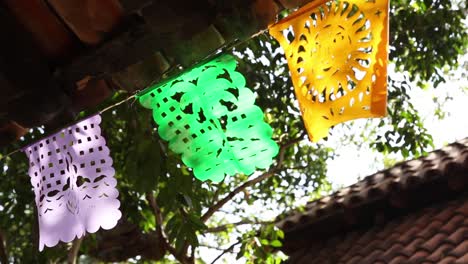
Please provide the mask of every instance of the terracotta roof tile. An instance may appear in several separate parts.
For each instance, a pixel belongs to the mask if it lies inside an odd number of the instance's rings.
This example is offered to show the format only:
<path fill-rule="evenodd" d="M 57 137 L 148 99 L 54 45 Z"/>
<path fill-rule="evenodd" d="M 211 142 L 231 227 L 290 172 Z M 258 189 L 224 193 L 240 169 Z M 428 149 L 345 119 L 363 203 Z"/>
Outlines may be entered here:
<path fill-rule="evenodd" d="M 449 257 L 444 258 L 437 263 L 438 264 L 454 264 L 454 263 L 456 260 L 456 258 L 452 257 L 449 256 Z M 464 263 L 458 263 L 461 264 L 466 264 Z"/>
<path fill-rule="evenodd" d="M 408 261 L 408 262 L 417 263 L 429 262 L 428 260 L 427 262 L 427 257 L 428 257 L 430 253 L 426 251 L 422 250 L 420 250 L 411 255 L 413 256 L 411 256 Z"/>
<path fill-rule="evenodd" d="M 419 196 L 417 190 L 425 188 L 432 183 L 443 193 L 443 187 L 449 191 L 459 190 L 468 184 L 468 177 L 464 177 L 468 171 L 468 137 L 436 151 L 431 152 L 427 156 L 397 164 L 393 167 L 368 176 L 361 181 L 339 190 L 333 194 L 307 204 L 305 213 L 290 213 L 290 216 L 278 222 L 278 226 L 286 231 L 292 231 L 296 230 L 300 233 L 300 229 L 327 217 L 348 211 L 350 214 L 345 215 L 345 223 L 353 219 L 348 216 L 353 215 L 354 210 L 378 201 L 387 200 L 390 206 L 398 208 L 407 208 L 419 203 L 437 198 L 430 193 Z M 446 223 L 448 214 L 444 211 L 441 215 L 434 216 L 438 220 Z M 425 218 L 420 220 L 430 222 L 434 218 Z M 354 220 L 349 223 L 355 224 Z M 468 207 L 463 209 L 468 210 Z"/>
<path fill-rule="evenodd" d="M 466 215 L 468 214 L 468 204 L 465 204 L 461 206 L 456 209 L 456 212 L 460 212 L 461 214 Z M 468 159 L 467 162 L 468 164 Z"/>
<path fill-rule="evenodd" d="M 421 237 L 427 240 L 432 239 L 434 235 L 438 234 L 438 229 L 432 227 L 433 225 L 432 226 L 428 225 L 425 229 L 424 227 L 424 231 L 417 234 L 418 237 Z M 439 227 L 440 225 L 441 227 L 442 223 L 438 221 L 434 221 L 433 223 L 439 223 Z M 429 218 L 429 219 L 431 218 L 426 216 L 423 218 Z M 423 224 L 421 227 L 424 226 Z"/>
<path fill-rule="evenodd" d="M 463 225 L 463 221 L 468 219 L 465 218 L 463 214 L 455 214 L 454 216 L 447 221 L 443 223 L 445 224 L 439 229 L 444 232 L 448 232 L 458 226 Z M 468 215 L 468 212 L 465 214 Z M 468 225 L 468 222 L 467 223 Z"/>
<path fill-rule="evenodd" d="M 400 240 L 401 242 L 406 244 L 411 242 L 415 237 L 420 236 L 419 233 L 421 231 L 419 226 L 413 226 L 406 232 L 405 233 L 403 228 L 400 229 L 403 229 L 398 231 L 403 232 L 404 232 L 400 238 Z M 389 241 L 390 243 L 392 242 L 390 241 Z"/>
<path fill-rule="evenodd" d="M 351 248 L 352 244 L 355 240 L 350 238 L 352 236 L 347 236 L 343 238 L 341 238 L 341 243 L 334 244 L 337 246 L 335 247 L 338 252 L 342 252 L 342 254 L 344 254 Z"/>
<path fill-rule="evenodd" d="M 449 254 L 456 257 L 461 257 L 465 255 L 468 251 L 468 237 L 465 237 L 464 241 L 458 245 L 455 249 L 452 250 Z"/>
<path fill-rule="evenodd" d="M 404 246 L 405 245 L 394 241 L 393 245 L 386 250 L 382 257 L 387 260 L 389 261 L 395 257 L 395 255 L 398 256 L 403 256 L 407 259 L 412 256 L 407 251 Z M 397 254 L 394 252 L 398 252 Z"/>
<path fill-rule="evenodd" d="M 305 212 L 292 214 L 278 224 L 286 233 L 285 247 L 294 239 L 302 236 L 302 242 L 287 250 L 291 257 L 287 263 L 333 263 L 344 264 L 357 263 L 361 264 L 380 263 L 405 264 L 418 263 L 459 263 L 468 264 L 468 194 L 464 188 L 468 183 L 468 137 L 434 152 L 425 157 L 398 164 L 391 168 L 366 177 L 364 180 L 342 189 L 331 195 L 307 204 Z M 330 218 L 339 223 L 329 229 L 327 233 L 323 233 Z M 297 257 L 293 247 L 301 248 L 302 255 Z M 381 219 L 377 222 L 369 222 L 369 219 Z M 302 231 L 312 228 L 307 232 Z"/>
<path fill-rule="evenodd" d="M 445 222 L 449 220 L 453 215 L 453 211 L 457 210 L 457 207 L 453 206 L 450 206 L 450 210 L 446 210 L 439 212 L 431 217 L 433 218 L 433 219 Z"/>
<path fill-rule="evenodd" d="M 422 247 L 420 247 L 424 244 L 425 240 L 421 238 L 415 238 L 415 239 L 405 246 L 405 251 L 408 252 L 409 255 L 413 255 L 414 256 L 419 249 L 420 251 Z"/>
<path fill-rule="evenodd" d="M 362 263 L 363 257 L 364 256 L 358 255 L 354 256 L 352 258 L 345 262 L 343 263 L 350 264 L 357 264 Z"/>
<path fill-rule="evenodd" d="M 365 245 L 360 247 L 359 251 L 364 255 L 367 256 L 364 258 L 368 260 L 371 256 L 371 258 L 375 258 L 384 254 L 386 249 L 381 246 L 381 241 L 367 241 L 369 242 Z M 374 260 L 370 262 L 372 262 L 376 259 L 372 259 Z M 350 253 L 351 253 L 351 251 L 347 252 Z M 379 253 L 376 255 L 374 254 Z"/>
<path fill-rule="evenodd" d="M 400 264 L 407 263 L 407 258 L 403 256 L 398 256 L 396 257 L 389 262 L 387 263 L 392 264 Z"/>
<path fill-rule="evenodd" d="M 428 239 L 425 243 L 420 246 L 428 251 L 432 252 L 441 244 L 446 240 L 447 235 L 444 233 L 437 233 L 437 231 L 434 231 L 433 236 L 428 238 Z"/>
<path fill-rule="evenodd" d="M 384 250 L 379 248 L 375 248 L 377 249 L 371 251 L 367 251 L 369 254 L 359 263 L 373 263 L 380 259 L 384 251 Z"/>
<path fill-rule="evenodd" d="M 315 251 L 303 256 L 300 262 L 294 261 L 294 252 L 288 263 L 357 263 L 361 264 L 380 263 L 403 263 L 407 264 L 416 263 L 462 263 L 467 264 L 468 252 L 468 226 L 464 220 L 468 219 L 468 212 L 461 213 L 459 209 L 464 208 L 468 203 L 468 195 L 464 195 L 453 201 L 440 203 L 417 211 L 413 215 L 399 217 L 382 226 L 375 226 L 367 230 L 363 229 L 346 234 L 339 234 L 321 242 L 323 247 L 313 247 L 313 241 L 305 247 L 310 252 Z M 447 221 L 443 222 L 436 219 L 432 222 L 427 220 L 436 216 Z M 406 233 L 403 228 L 407 228 Z"/>
<path fill-rule="evenodd" d="M 453 244 L 442 244 L 426 258 L 428 260 L 437 263 L 443 259 L 448 253 L 449 252 L 455 248 Z"/>
<path fill-rule="evenodd" d="M 454 263 L 455 264 L 464 264 L 468 263 L 468 253 L 465 254 L 465 255 L 457 259 Z"/>
<path fill-rule="evenodd" d="M 452 233 L 447 239 L 447 241 L 452 243 L 456 245 L 459 244 L 468 238 L 468 226 L 466 226 L 464 227 L 458 228 L 456 232 Z"/>
<path fill-rule="evenodd" d="M 367 245 L 369 241 L 375 240 L 375 233 L 373 232 L 365 232 L 361 237 L 356 240 L 351 243 L 353 243 L 361 245 Z"/>

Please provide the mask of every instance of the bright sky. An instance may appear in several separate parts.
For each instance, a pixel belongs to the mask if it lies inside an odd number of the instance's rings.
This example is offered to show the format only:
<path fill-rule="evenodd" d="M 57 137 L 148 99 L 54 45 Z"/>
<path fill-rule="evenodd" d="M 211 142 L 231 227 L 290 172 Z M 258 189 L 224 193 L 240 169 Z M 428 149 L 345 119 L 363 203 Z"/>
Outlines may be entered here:
<path fill-rule="evenodd" d="M 465 116 L 468 109 L 468 83 L 466 74 L 466 70 L 461 67 L 455 74 L 454 79 L 436 88 L 431 87 L 425 90 L 417 88 L 410 92 L 411 101 L 420 114 L 429 133 L 433 136 L 435 148 L 437 149 L 447 144 L 468 136 L 468 118 Z M 357 181 L 360 176 L 362 178 L 383 168 L 383 155 L 354 145 L 341 146 L 335 147 L 339 157 L 328 163 L 328 178 L 333 184 L 334 188 L 351 185 Z M 440 120 L 434 115 L 436 107 L 432 97 L 437 97 L 441 99 L 446 98 L 444 97 L 449 96 L 453 99 L 447 101 L 443 108 L 448 113 L 444 120 Z M 358 132 L 366 120 L 358 120 L 353 128 Z M 391 155 L 398 160 L 404 159 L 400 156 Z M 468 62 L 468 56 L 464 57 L 463 61 Z M 393 68 L 389 66 L 389 73 L 393 72 Z"/>

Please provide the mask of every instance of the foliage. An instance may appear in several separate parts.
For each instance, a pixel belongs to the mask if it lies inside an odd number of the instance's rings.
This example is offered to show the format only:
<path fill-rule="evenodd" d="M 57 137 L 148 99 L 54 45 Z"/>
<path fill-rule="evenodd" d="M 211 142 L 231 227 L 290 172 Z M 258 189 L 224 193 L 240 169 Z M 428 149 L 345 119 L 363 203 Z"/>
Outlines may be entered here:
<path fill-rule="evenodd" d="M 417 156 L 423 154 L 428 146 L 433 146 L 432 141 L 432 137 L 424 126 L 420 116 L 411 102 L 408 93 L 410 87 L 410 83 L 406 77 L 403 81 L 389 79 L 388 86 L 388 119 L 382 119 L 379 124 L 378 127 L 390 126 L 391 130 L 382 131 L 371 144 L 375 148 L 380 152 L 385 154 L 392 153 L 399 153 L 405 158 L 410 156 L 410 154 Z"/>
<path fill-rule="evenodd" d="M 235 53 L 240 59 L 239 72 L 243 72 L 249 85 L 258 95 L 256 103 L 264 110 L 267 122 L 274 128 L 274 138 L 282 148 L 275 164 L 267 171 L 257 171 L 252 176 L 238 175 L 227 178 L 219 184 L 203 183 L 194 178 L 191 170 L 183 165 L 178 156 L 168 150 L 167 144 L 158 137 L 157 130 L 151 119 L 151 112 L 132 104 L 121 106 L 103 115 L 103 128 L 115 165 L 123 217 L 136 230 L 135 237 L 127 237 L 121 244 L 143 236 L 155 238 L 161 247 L 146 249 L 154 252 L 160 250 L 160 256 L 146 257 L 150 252 L 124 244 L 119 248 L 106 247 L 103 239 L 105 231 L 87 236 L 79 250 L 84 259 L 105 260 L 108 255 L 125 260 L 123 252 L 135 251 L 134 257 L 140 261 L 158 260 L 165 254 L 164 263 L 179 262 L 191 263 L 200 258 L 199 248 L 219 248 L 219 254 L 230 254 L 246 262 L 275 263 L 280 260 L 273 250 L 281 246 L 283 233 L 272 225 L 271 218 L 262 218 L 265 212 L 283 213 L 297 206 L 296 201 L 303 196 L 318 198 L 321 192 L 330 190 L 326 177 L 327 161 L 334 156 L 334 150 L 326 147 L 326 141 L 318 144 L 308 144 L 290 80 L 286 62 L 276 42 L 266 35 L 260 35 L 236 49 Z M 400 79 L 389 78 L 389 96 L 388 117 L 378 124 L 369 123 L 370 134 L 366 140 L 352 135 L 341 140 L 368 144 L 374 149 L 386 153 L 401 153 L 404 157 L 423 154 L 432 144 L 432 138 L 424 127 L 418 112 L 408 99 L 409 89 L 415 89 L 413 80 L 438 83 L 443 81 L 443 71 L 456 67 L 457 56 L 466 52 L 467 36 L 462 20 L 466 11 L 462 5 L 446 0 L 396 0 L 392 2 L 391 29 L 391 58 L 405 77 Z M 27 162 L 24 155 L 17 154 L 0 161 L 0 233 L 5 238 L 10 262 L 41 263 L 66 260 L 68 245 L 62 245 L 37 253 L 37 231 L 34 200 L 27 173 Z M 34 129 L 23 140 L 1 150 L 0 155 L 44 136 L 44 129 Z M 124 98 L 127 94 L 118 94 L 105 103 L 109 105 Z"/>
<path fill-rule="evenodd" d="M 281 240 L 284 239 L 284 232 L 276 227 L 272 224 L 261 227 L 259 231 L 252 231 L 244 233 L 239 240 L 241 242 L 241 246 L 237 255 L 237 259 L 245 257 L 248 262 L 256 263 L 269 264 L 273 264 L 280 263 L 282 259 L 281 257 L 274 254 L 276 248 L 280 248 L 282 244 Z"/>
<path fill-rule="evenodd" d="M 391 48 L 390 59 L 393 60 L 400 69 L 408 72 L 412 81 L 419 77 L 419 82 L 429 81 L 433 82 L 436 86 L 445 80 L 443 76 L 443 68 L 446 67 L 452 68 L 457 67 L 457 56 L 466 53 L 468 33 L 465 25 L 463 21 L 466 16 L 466 2 L 462 1 L 436 0 L 392 0 L 390 22 L 391 30 Z"/>

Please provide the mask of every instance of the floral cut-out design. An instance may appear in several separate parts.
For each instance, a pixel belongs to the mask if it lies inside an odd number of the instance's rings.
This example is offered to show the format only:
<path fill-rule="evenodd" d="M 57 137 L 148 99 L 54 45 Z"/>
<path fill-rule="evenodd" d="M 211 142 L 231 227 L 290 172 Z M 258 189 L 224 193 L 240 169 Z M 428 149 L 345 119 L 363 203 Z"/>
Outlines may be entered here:
<path fill-rule="evenodd" d="M 114 227 L 122 215 L 119 209 L 120 203 L 117 199 L 118 195 L 111 158 L 100 128 L 101 117 L 97 115 L 84 120 L 30 146 L 23 149 L 30 162 L 29 173 L 34 190 L 38 214 L 40 236 L 39 243 L 39 248 L 42 252 L 44 246 L 53 247 L 60 241 L 68 242 L 81 237 L 87 232 L 94 233 L 101 227 L 105 229 L 110 229 Z"/>
<path fill-rule="evenodd" d="M 245 87 L 245 79 L 239 72 L 235 71 L 237 62 L 232 56 L 224 55 L 160 84 L 152 87 L 139 96 L 140 103 L 147 108 L 153 109 L 153 117 L 158 126 L 158 131 L 161 138 L 169 142 L 169 148 L 173 151 L 182 155 L 182 160 L 188 167 L 193 168 L 195 177 L 201 180 L 221 181 L 227 175 L 238 173 L 251 174 L 258 168 L 268 168 L 272 162 L 272 158 L 278 153 L 278 145 L 271 139 L 272 129 L 263 119 L 263 113 L 261 109 L 254 105 L 255 97 L 251 90 Z"/>
<path fill-rule="evenodd" d="M 270 28 L 270 34 L 277 39 L 284 50 L 287 58 L 296 95 L 299 101 L 305 125 L 309 133 L 310 140 L 317 141 L 327 136 L 329 127 L 342 122 L 353 119 L 367 117 L 380 117 L 386 115 L 386 87 L 388 51 L 388 0 L 355 0 L 341 1 L 336 0 L 328 2 L 313 1 Z"/>

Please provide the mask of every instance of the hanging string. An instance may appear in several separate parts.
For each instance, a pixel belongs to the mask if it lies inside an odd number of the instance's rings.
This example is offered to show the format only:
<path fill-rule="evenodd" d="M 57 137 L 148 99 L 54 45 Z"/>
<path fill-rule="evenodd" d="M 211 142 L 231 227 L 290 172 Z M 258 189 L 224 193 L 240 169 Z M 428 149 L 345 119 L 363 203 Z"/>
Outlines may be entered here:
<path fill-rule="evenodd" d="M 135 98 L 136 94 L 136 93 L 128 97 L 99 111 L 95 114 L 93 115 L 100 114 L 101 114 L 114 108 L 130 100 Z M 40 140 L 37 140 L 27 145 L 16 149 L 12 151 L 1 157 L 0 156 L 0 161 L 18 152 L 23 151 L 21 150 L 33 144 Z M 80 121 L 78 120 L 79 121 L 75 121 L 72 123 L 76 123 Z M 63 127 L 58 130 L 56 131 L 59 131 L 63 129 Z M 89 117 L 88 115 L 87 117 L 83 119 L 85 119 Z"/>
<path fill-rule="evenodd" d="M 112 105 L 105 108 L 98 112 L 100 114 L 101 114 L 118 106 L 134 98 L 135 98 L 135 97 L 138 92 L 137 92 L 123 100 L 120 101 Z"/>
<path fill-rule="evenodd" d="M 329 1 L 330 0 L 317 0 L 310 2 L 303 6 L 304 7 L 290 14 L 284 18 L 277 22 L 270 25 L 268 26 L 271 27 L 272 27 L 276 25 L 280 25 L 290 21 L 298 17 L 299 17 L 305 13 L 309 12 L 309 11 L 318 7 Z M 306 7 L 307 5 L 307 8 L 303 8 Z"/>
<path fill-rule="evenodd" d="M 0 161 L 7 158 L 8 157 L 20 151 L 21 151 L 22 148 L 17 148 L 19 149 L 15 149 L 15 150 L 10 152 L 4 156 L 0 157 Z"/>
<path fill-rule="evenodd" d="M 241 41 L 237 40 L 227 44 L 217 49 L 201 59 L 198 60 L 191 64 L 187 69 L 190 69 L 207 61 L 211 59 L 221 53 L 225 53 L 229 52 L 233 50 L 238 46 L 243 44 L 255 37 L 262 34 L 268 32 L 268 29 L 264 29 L 245 39 Z M 130 96 L 97 112 L 97 114 L 101 114 L 114 108 L 136 97 L 141 93 L 146 91 L 148 89 L 144 89 L 141 91 L 139 90 L 135 92 Z M 180 69 L 181 71 L 172 75 L 177 76 L 184 72 L 182 65 L 178 64 L 175 64 L 161 74 L 163 77 L 167 74 L 175 69 Z M 1 161 L 14 154 L 21 151 L 26 147 L 40 140 L 40 139 L 22 147 L 18 148 L 10 152 L 5 155 L 0 157 L 0 161 Z M 165 80 L 153 80 L 148 87 Z M 282 20 L 273 23 L 276 24 L 282 22 Z M 163 79 L 168 80 L 172 76 Z M 80 121 L 75 121 L 72 123 L 76 123 Z M 61 131 L 64 127 L 60 129 Z"/>

